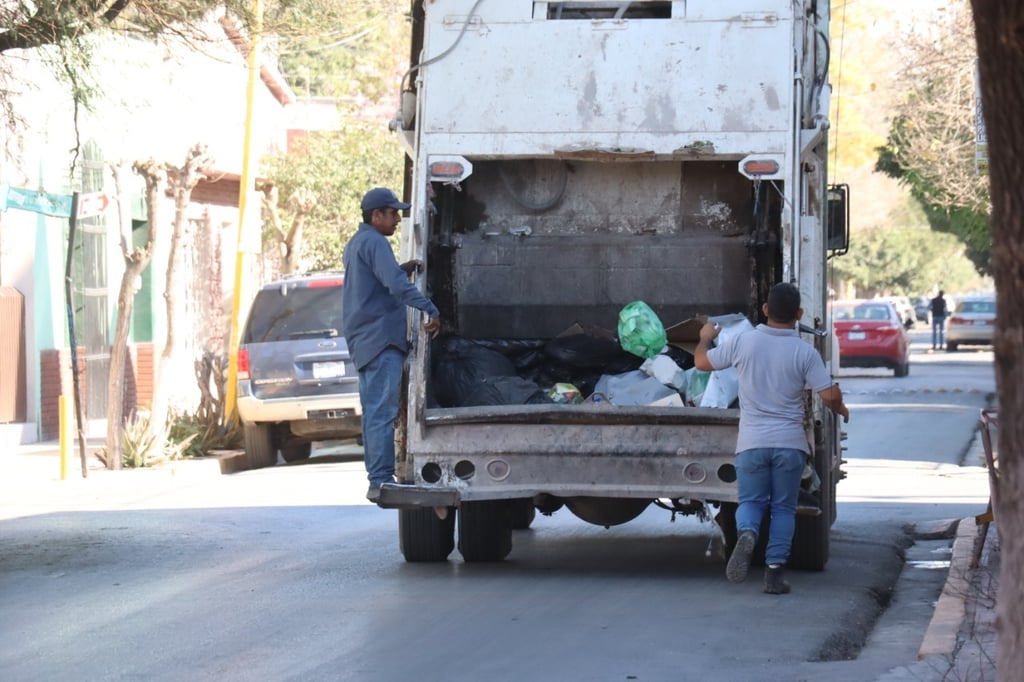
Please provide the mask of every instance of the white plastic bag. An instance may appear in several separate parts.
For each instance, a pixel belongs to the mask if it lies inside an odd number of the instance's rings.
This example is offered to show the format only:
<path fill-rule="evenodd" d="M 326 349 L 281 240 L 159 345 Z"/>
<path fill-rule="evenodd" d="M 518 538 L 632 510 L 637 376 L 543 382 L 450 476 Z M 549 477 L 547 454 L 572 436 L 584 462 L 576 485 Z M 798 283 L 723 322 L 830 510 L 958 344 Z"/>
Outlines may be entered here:
<path fill-rule="evenodd" d="M 672 358 L 662 354 L 644 361 L 640 368 L 643 372 L 650 376 L 655 378 L 663 384 L 672 387 L 678 391 L 686 389 L 686 376 L 684 370 L 678 366 Z"/>
<path fill-rule="evenodd" d="M 737 371 L 731 367 L 726 369 L 713 371 L 699 403 L 701 407 L 728 408 L 738 396 L 739 385 Z M 754 329 L 746 316 L 737 313 L 709 318 L 709 320 L 718 323 L 722 328 L 716 340 L 716 345 L 720 345 L 728 339 Z"/>
<path fill-rule="evenodd" d="M 673 395 L 679 395 L 676 391 L 653 378 L 640 371 L 634 371 L 616 375 L 603 375 L 599 380 L 595 388 L 595 392 L 605 395 L 611 404 L 621 406 L 631 405 L 636 406 L 648 405 Z"/>

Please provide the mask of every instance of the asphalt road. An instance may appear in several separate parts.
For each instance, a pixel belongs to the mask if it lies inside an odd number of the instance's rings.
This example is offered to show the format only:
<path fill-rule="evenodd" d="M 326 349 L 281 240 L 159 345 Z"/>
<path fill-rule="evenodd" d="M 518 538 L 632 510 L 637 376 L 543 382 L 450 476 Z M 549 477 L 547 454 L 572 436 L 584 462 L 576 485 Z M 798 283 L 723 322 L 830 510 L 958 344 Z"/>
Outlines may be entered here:
<path fill-rule="evenodd" d="M 0 676 L 5 680 L 706 680 L 872 680 L 913 661 L 942 581 L 949 540 L 913 541 L 907 525 L 972 515 L 984 509 L 988 486 L 982 469 L 958 466 L 973 439 L 979 411 L 994 388 L 991 351 L 932 354 L 915 350 L 910 377 L 899 379 L 879 370 L 841 371 L 840 381 L 851 404 L 847 460 L 829 567 L 822 573 L 792 572 L 793 593 L 782 598 L 762 594 L 757 570 L 739 587 L 725 581 L 723 559 L 706 553 L 715 528 L 653 508 L 631 523 L 607 529 L 587 525 L 565 511 L 537 519 L 531 530 L 515 532 L 513 553 L 501 565 L 463 564 L 456 551 L 447 564 L 405 564 L 398 549 L 395 513 L 366 504 L 362 463 L 345 457 L 316 457 L 307 464 L 214 477 L 189 474 L 188 469 L 93 473 L 87 480 L 56 481 L 43 465 L 6 453 L 0 459 L 0 622 L 4 631 Z M 915 561 L 903 573 L 904 551 Z"/>

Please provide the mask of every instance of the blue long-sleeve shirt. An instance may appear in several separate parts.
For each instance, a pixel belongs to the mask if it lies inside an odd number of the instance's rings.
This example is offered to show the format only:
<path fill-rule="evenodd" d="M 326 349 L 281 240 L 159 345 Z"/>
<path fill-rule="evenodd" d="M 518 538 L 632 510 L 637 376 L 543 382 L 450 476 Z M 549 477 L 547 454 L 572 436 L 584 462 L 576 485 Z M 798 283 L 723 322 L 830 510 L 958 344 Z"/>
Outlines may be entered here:
<path fill-rule="evenodd" d="M 425 312 L 432 317 L 440 316 L 437 307 L 409 281 L 407 273 L 401 269 L 386 238 L 369 224 L 361 223 L 357 232 L 345 247 L 343 258 L 345 278 L 343 289 L 343 316 L 344 336 L 356 367 L 361 370 L 385 348 L 392 346 L 404 352 L 408 352 L 406 307 L 410 306 Z"/>

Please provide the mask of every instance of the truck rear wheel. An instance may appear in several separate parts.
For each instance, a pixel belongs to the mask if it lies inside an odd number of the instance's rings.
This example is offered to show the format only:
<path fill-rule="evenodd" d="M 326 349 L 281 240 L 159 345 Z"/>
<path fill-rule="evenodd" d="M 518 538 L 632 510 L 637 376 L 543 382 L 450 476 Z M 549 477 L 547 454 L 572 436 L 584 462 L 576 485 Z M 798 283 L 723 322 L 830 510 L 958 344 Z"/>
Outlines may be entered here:
<path fill-rule="evenodd" d="M 249 468 L 256 469 L 275 465 L 277 460 L 277 450 L 272 441 L 271 425 L 266 423 L 255 423 L 253 424 L 243 424 L 243 442 Z"/>
<path fill-rule="evenodd" d="M 434 509 L 428 507 L 422 508 L 399 508 L 399 531 L 400 549 L 407 562 L 441 562 L 446 560 L 454 548 L 455 508 L 449 508 L 445 519 L 440 519 Z"/>
<path fill-rule="evenodd" d="M 512 506 L 507 500 L 490 501 L 464 502 L 459 509 L 458 536 L 459 550 L 466 562 L 493 562 L 502 560 L 511 552 L 512 536 Z"/>
<path fill-rule="evenodd" d="M 817 516 L 797 515 L 794 536 L 788 566 L 799 569 L 815 571 L 824 570 L 830 555 L 830 543 L 831 527 L 835 517 L 835 488 L 832 456 L 835 434 L 835 418 L 829 410 L 825 412 L 821 429 L 821 435 L 817 439 L 814 465 L 820 479 L 820 488 L 814 495 L 818 500 L 822 513 Z"/>
<path fill-rule="evenodd" d="M 529 529 L 536 515 L 536 509 L 532 499 L 517 499 L 512 501 L 512 508 L 511 513 L 513 530 L 524 530 Z"/>

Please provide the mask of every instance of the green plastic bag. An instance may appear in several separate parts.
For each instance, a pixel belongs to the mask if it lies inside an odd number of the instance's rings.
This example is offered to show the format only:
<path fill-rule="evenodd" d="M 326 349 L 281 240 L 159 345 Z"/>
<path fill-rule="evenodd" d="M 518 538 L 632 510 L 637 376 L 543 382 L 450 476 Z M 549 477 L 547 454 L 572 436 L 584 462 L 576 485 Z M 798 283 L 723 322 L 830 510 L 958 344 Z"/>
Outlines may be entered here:
<path fill-rule="evenodd" d="M 644 301 L 635 301 L 626 305 L 619 313 L 618 332 L 620 345 L 625 351 L 646 359 L 653 358 L 663 350 L 667 343 L 666 333 L 662 323 L 654 311 Z"/>

